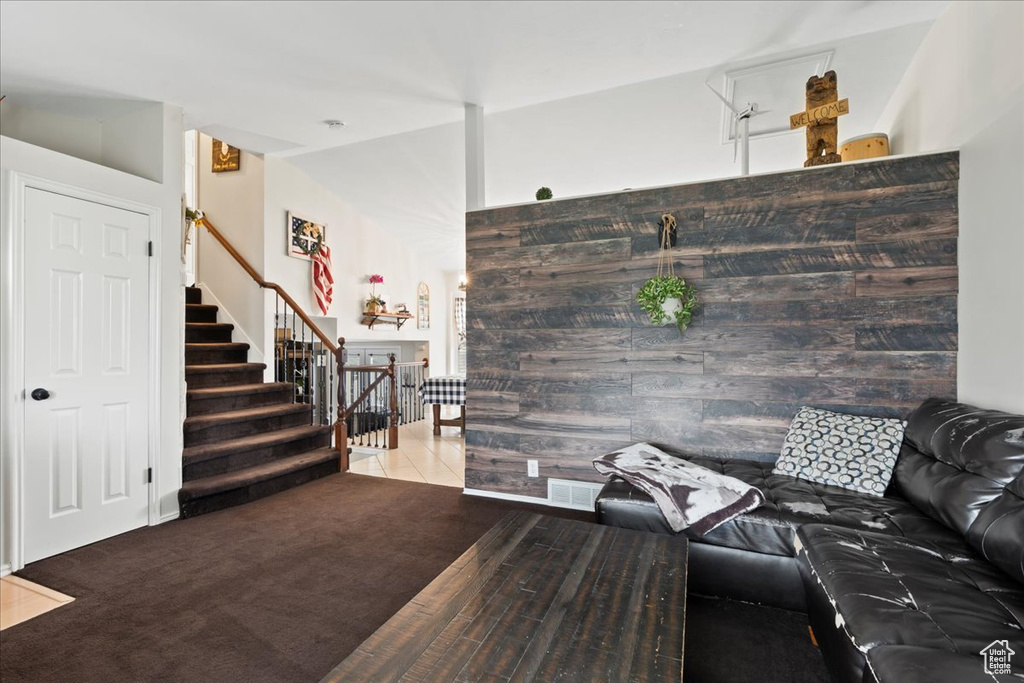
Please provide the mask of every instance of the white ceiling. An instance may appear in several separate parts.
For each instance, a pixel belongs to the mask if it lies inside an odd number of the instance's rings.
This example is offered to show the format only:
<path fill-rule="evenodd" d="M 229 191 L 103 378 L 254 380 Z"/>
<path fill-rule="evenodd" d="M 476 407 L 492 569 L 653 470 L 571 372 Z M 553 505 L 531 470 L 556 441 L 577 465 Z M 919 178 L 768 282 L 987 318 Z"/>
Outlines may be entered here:
<path fill-rule="evenodd" d="M 184 108 L 190 126 L 234 130 L 251 139 L 247 147 L 256 152 L 306 151 L 361 141 L 461 120 L 464 101 L 479 104 L 491 112 L 534 104 L 933 19 L 947 3 L 909 1 L 777 2 L 28 2 L 5 0 L 0 5 L 0 80 L 5 94 L 30 106 L 33 97 L 62 94 L 167 102 Z M 321 122 L 337 118 L 349 123 L 343 131 L 329 131 Z"/>
<path fill-rule="evenodd" d="M 450 224 L 464 206 L 460 177 L 440 180 L 436 174 L 452 168 L 452 148 L 445 148 L 440 158 L 415 160 L 400 175 L 422 192 L 385 192 L 380 199 L 364 204 L 343 183 L 347 176 L 384 188 L 395 173 L 373 155 L 373 146 L 356 145 L 345 155 L 351 167 L 339 171 L 321 151 L 385 138 L 460 122 L 466 101 L 482 105 L 489 114 L 714 67 L 728 68 L 892 28 L 933 21 L 947 1 L 738 2 L 29 2 L 0 1 L 0 87 L 13 103 L 86 117 L 97 116 L 96 97 L 125 108 L 125 101 L 165 102 L 184 108 L 187 123 L 251 151 L 286 156 L 363 212 L 387 227 L 436 237 L 461 228 Z M 398 195 L 404 214 L 419 217 L 411 223 L 378 210 Z M 343 130 L 329 130 L 322 121 L 339 118 L 348 124 Z M 438 151 L 436 144 L 423 142 L 414 149 Z M 401 151 L 405 144 L 400 136 L 390 147 Z M 621 185 L 640 186 L 629 178 Z"/>

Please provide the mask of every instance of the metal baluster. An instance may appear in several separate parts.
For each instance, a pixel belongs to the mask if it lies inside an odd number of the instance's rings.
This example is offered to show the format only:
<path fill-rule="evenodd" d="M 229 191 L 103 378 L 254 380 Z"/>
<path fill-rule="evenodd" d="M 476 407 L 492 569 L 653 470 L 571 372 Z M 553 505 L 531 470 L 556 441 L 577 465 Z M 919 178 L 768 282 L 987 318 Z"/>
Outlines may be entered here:
<path fill-rule="evenodd" d="M 295 322 L 296 316 L 294 310 L 292 310 L 290 327 L 291 345 L 290 356 L 292 372 L 291 371 L 292 393 L 292 401 L 293 403 L 297 402 L 298 396 L 297 369 L 294 338 Z"/>
<path fill-rule="evenodd" d="M 380 404 L 380 390 L 381 384 L 378 384 L 374 391 L 374 399 L 372 409 L 374 412 L 374 425 L 377 430 L 375 433 L 375 447 L 380 447 L 381 434 L 380 431 L 379 408 Z"/>
<path fill-rule="evenodd" d="M 306 323 L 300 319 L 301 331 L 301 342 L 300 347 L 301 367 L 302 393 L 302 404 L 309 404 L 309 369 L 306 357 Z"/>
<path fill-rule="evenodd" d="M 280 382 L 281 361 L 280 357 L 284 346 L 284 340 L 278 338 L 279 322 L 279 313 L 280 297 L 279 293 L 275 290 L 274 337 L 275 348 L 274 379 L 275 382 Z"/>

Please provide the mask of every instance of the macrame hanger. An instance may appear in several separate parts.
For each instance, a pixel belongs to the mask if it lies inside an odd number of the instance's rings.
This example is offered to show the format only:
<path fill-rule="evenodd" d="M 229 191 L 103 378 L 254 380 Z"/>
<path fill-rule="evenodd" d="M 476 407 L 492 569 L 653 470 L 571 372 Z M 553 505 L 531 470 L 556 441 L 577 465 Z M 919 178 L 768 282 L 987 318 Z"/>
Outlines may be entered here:
<path fill-rule="evenodd" d="M 665 213 L 662 217 L 661 224 L 661 243 L 659 248 L 657 274 L 659 278 L 665 275 L 674 277 L 674 261 L 671 251 L 671 233 L 674 232 L 676 225 L 676 219 L 670 214 Z"/>

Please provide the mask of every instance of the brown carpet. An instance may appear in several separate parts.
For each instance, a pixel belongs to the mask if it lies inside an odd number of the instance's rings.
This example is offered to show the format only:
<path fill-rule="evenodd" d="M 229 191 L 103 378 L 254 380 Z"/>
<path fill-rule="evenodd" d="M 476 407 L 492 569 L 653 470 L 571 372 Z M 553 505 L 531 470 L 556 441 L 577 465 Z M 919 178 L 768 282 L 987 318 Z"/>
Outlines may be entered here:
<path fill-rule="evenodd" d="M 317 681 L 510 510 L 528 506 L 467 496 L 458 489 L 345 474 L 331 476 L 244 506 L 129 533 L 29 565 L 19 575 L 77 598 L 70 604 L 0 633 L 0 677 L 5 683 L 19 681 Z M 686 631 L 719 635 L 730 641 L 743 629 L 772 628 L 772 637 L 759 648 L 761 637 L 751 630 L 741 653 L 731 652 L 730 659 L 748 659 L 746 670 L 758 670 L 758 660 L 778 657 L 776 647 L 785 646 L 791 651 L 788 680 L 818 680 L 821 656 L 808 644 L 803 616 L 711 599 L 695 610 Z M 733 646 L 716 640 L 701 644 L 704 674 L 718 680 L 743 680 L 716 676 L 711 650 Z M 541 508 L 544 513 L 592 520 L 592 514 Z M 704 620 L 727 621 L 714 632 L 694 622 L 699 613 Z M 696 654 L 688 642 L 686 667 Z"/>

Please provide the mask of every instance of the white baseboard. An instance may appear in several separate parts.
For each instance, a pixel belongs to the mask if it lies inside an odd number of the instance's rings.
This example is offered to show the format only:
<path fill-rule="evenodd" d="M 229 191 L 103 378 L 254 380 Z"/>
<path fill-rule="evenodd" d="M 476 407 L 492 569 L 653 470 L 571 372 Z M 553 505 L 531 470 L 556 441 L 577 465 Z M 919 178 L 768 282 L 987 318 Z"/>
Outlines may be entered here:
<path fill-rule="evenodd" d="M 158 524 L 160 524 L 178 519 L 180 516 L 180 510 L 176 510 L 176 511 L 164 514 L 159 518 Z"/>
<path fill-rule="evenodd" d="M 6 564 L 0 565 L 0 578 L 12 574 L 12 568 L 9 563 L 4 563 Z"/>
<path fill-rule="evenodd" d="M 196 286 L 202 290 L 204 302 L 213 304 L 219 307 L 218 313 L 220 317 L 220 322 L 231 323 L 234 327 L 232 337 L 233 341 L 240 341 L 249 344 L 249 362 L 258 363 L 265 363 L 264 355 L 257 350 L 263 346 L 261 343 L 258 347 L 232 316 L 228 310 L 213 293 L 208 286 L 203 283 L 197 283 Z M 268 370 L 272 368 L 272 363 L 267 363 Z"/>
<path fill-rule="evenodd" d="M 539 498 L 514 494 L 481 490 L 468 488 L 464 488 L 463 494 L 481 497 L 498 499 L 541 505 L 545 505 L 552 506 L 547 498 Z"/>
<path fill-rule="evenodd" d="M 474 489 L 464 488 L 463 493 L 467 495 L 525 503 L 557 508 L 570 509 L 581 509 L 579 508 L 554 502 L 546 498 L 542 498 Z"/>

